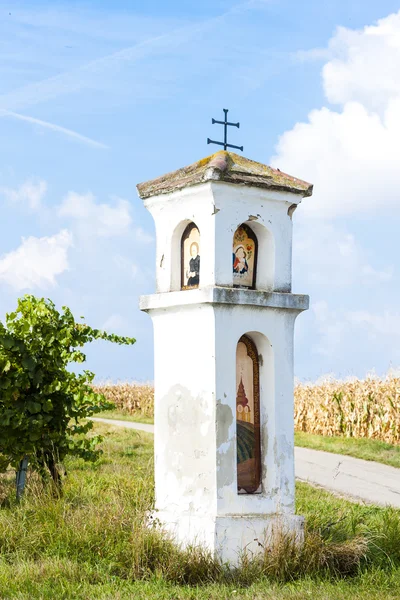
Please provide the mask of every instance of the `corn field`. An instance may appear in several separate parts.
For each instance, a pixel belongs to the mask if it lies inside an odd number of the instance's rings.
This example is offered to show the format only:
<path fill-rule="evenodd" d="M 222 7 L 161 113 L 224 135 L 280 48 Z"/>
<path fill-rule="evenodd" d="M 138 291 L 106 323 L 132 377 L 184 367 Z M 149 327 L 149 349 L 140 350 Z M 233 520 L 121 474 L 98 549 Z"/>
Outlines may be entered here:
<path fill-rule="evenodd" d="M 364 438 L 372 438 L 394 444 L 400 443 L 400 378 L 388 375 L 385 379 L 369 378 L 363 380 L 345 381 L 326 381 L 320 384 L 298 384 L 295 388 L 295 430 L 328 436 L 338 435 L 347 437 Z"/>
<path fill-rule="evenodd" d="M 151 418 L 154 414 L 154 389 L 152 385 L 148 384 L 122 383 L 115 384 L 111 383 L 103 383 L 98 385 L 93 386 L 95 392 L 104 394 L 107 399 L 115 404 L 117 410 L 133 415 L 138 414 Z"/>
<path fill-rule="evenodd" d="M 374 378 L 350 381 L 328 380 L 322 383 L 312 384 L 299 384 L 295 386 L 295 405 L 294 418 L 295 430 L 327 436 L 340 436 L 360 438 L 372 438 L 395 444 L 400 443 L 400 377 L 388 376 L 382 379 Z M 110 401 L 114 402 L 118 410 L 133 415 L 154 416 L 154 396 L 152 384 L 123 383 L 117 384 L 106 383 L 95 387 L 95 391 L 102 392 Z"/>

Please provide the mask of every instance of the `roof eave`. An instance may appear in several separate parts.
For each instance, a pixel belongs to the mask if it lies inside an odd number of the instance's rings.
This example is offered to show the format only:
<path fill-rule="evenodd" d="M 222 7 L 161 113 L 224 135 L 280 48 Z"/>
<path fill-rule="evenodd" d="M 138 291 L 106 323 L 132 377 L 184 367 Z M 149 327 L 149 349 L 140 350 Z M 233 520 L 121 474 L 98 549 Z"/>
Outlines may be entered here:
<path fill-rule="evenodd" d="M 233 185 L 242 186 L 255 187 L 263 189 L 278 191 L 292 193 L 304 197 L 302 198 L 311 196 L 313 191 L 313 186 L 311 183 L 307 188 L 303 189 L 271 182 L 244 180 L 239 181 L 233 178 L 226 177 L 224 178 L 214 178 L 209 177 L 199 180 L 195 180 L 172 186 L 167 186 L 156 188 L 146 183 L 142 183 L 137 185 L 138 194 L 140 198 L 144 200 L 153 196 L 165 195 L 180 191 L 185 188 L 203 184 L 212 181 L 221 183 L 225 183 Z"/>
<path fill-rule="evenodd" d="M 313 186 L 307 182 L 270 167 L 225 151 L 220 151 L 188 166 L 166 174 L 154 179 L 137 185 L 138 193 L 142 199 L 172 193 L 193 186 L 203 184 L 209 181 L 228 183 L 233 185 L 248 186 L 291 193 L 305 197 L 312 195 Z"/>

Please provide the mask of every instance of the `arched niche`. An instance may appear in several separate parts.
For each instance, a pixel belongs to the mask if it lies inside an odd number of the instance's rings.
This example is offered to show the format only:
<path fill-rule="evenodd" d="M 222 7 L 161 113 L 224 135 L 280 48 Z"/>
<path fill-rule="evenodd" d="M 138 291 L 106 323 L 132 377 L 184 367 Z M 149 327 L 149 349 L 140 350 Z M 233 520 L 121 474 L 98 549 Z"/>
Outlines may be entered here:
<path fill-rule="evenodd" d="M 234 233 L 233 240 L 232 260 L 233 280 L 233 287 L 240 287 L 268 291 L 273 291 L 275 287 L 275 242 L 273 232 L 262 223 L 255 221 L 240 224 Z M 240 277 L 235 271 L 235 263 L 236 253 L 241 245 L 244 250 L 239 252 L 242 256 L 237 257 L 242 259 L 242 269 L 239 265 L 239 272 L 245 268 L 245 273 L 251 271 L 251 263 L 253 259 L 253 269 L 252 276 Z M 247 245 L 254 256 L 249 259 Z M 239 238 L 244 238 L 242 244 Z M 244 258 L 243 251 L 247 252 Z M 243 231 L 247 234 L 243 237 Z M 251 249 L 254 244 L 254 251 Z M 246 271 L 246 263 L 248 268 Z"/>
<path fill-rule="evenodd" d="M 197 226 L 189 219 L 186 219 L 179 222 L 175 227 L 169 240 L 170 246 L 170 259 L 159 267 L 164 266 L 169 269 L 170 284 L 168 291 L 178 291 L 182 289 L 182 241 L 189 226 L 193 225 Z"/>
<path fill-rule="evenodd" d="M 200 233 L 198 227 L 194 222 L 190 222 L 186 227 L 181 237 L 180 254 L 181 289 L 185 290 L 199 287 L 200 279 Z"/>
<path fill-rule="evenodd" d="M 256 288 L 258 252 L 258 241 L 256 236 L 252 229 L 243 222 L 236 230 L 233 237 L 232 260 L 233 287 L 238 287 L 252 289 Z"/>
<path fill-rule="evenodd" d="M 237 450 L 237 489 L 239 494 L 252 494 L 261 492 L 261 449 L 260 426 L 260 368 L 257 348 L 253 340 L 248 335 L 243 335 L 238 341 L 236 351 L 236 428 Z"/>

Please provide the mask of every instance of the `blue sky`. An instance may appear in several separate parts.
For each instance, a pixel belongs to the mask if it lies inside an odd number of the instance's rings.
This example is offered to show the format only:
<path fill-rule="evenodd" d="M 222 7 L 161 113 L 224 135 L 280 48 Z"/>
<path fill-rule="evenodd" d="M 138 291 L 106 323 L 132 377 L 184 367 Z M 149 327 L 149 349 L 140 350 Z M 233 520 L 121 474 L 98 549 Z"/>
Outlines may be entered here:
<path fill-rule="evenodd" d="M 52 298 L 60 307 L 64 303 L 93 326 L 136 337 L 137 345 L 123 349 L 100 342 L 88 348 L 88 366 L 101 379 L 153 379 L 151 318 L 137 310 L 139 295 L 154 291 L 154 227 L 137 194 L 135 184 L 188 164 L 212 152 L 205 139 L 219 135 L 209 119 L 221 117 L 224 106 L 242 126 L 231 134 L 232 143 L 243 144 L 245 156 L 278 167 L 315 184 L 314 196 L 305 200 L 294 216 L 294 291 L 311 295 L 311 309 L 298 318 L 296 336 L 296 377 L 314 380 L 324 374 L 365 376 L 371 369 L 381 374 L 400 365 L 398 208 L 400 137 L 400 19 L 398 2 L 363 0 L 332 1 L 256 0 L 185 2 L 181 1 L 11 2 L 0 1 L 0 244 L 0 317 L 15 307 L 17 297 L 27 292 Z"/>

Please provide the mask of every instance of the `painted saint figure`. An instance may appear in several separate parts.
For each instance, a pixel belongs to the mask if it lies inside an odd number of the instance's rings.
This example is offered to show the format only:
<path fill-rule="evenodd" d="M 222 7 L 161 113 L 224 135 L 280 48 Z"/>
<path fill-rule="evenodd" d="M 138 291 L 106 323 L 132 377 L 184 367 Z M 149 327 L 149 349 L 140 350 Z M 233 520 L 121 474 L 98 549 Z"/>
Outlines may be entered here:
<path fill-rule="evenodd" d="M 255 289 L 256 285 L 257 249 L 257 239 L 255 233 L 245 224 L 241 224 L 234 233 L 232 253 L 233 261 L 232 265 L 233 277 L 233 286 L 236 287 Z"/>
<path fill-rule="evenodd" d="M 241 274 L 247 273 L 248 269 L 248 264 L 246 260 L 247 255 L 243 247 L 244 246 L 239 246 L 233 254 L 233 272 Z"/>
<path fill-rule="evenodd" d="M 190 247 L 190 253 L 191 257 L 189 263 L 189 267 L 186 274 L 187 278 L 187 286 L 198 286 L 199 284 L 200 265 L 199 246 L 196 242 L 193 242 Z"/>
<path fill-rule="evenodd" d="M 183 233 L 181 241 L 181 289 L 190 289 L 198 287 L 200 282 L 200 232 L 196 225 L 193 222 L 188 224 L 188 225 Z"/>

